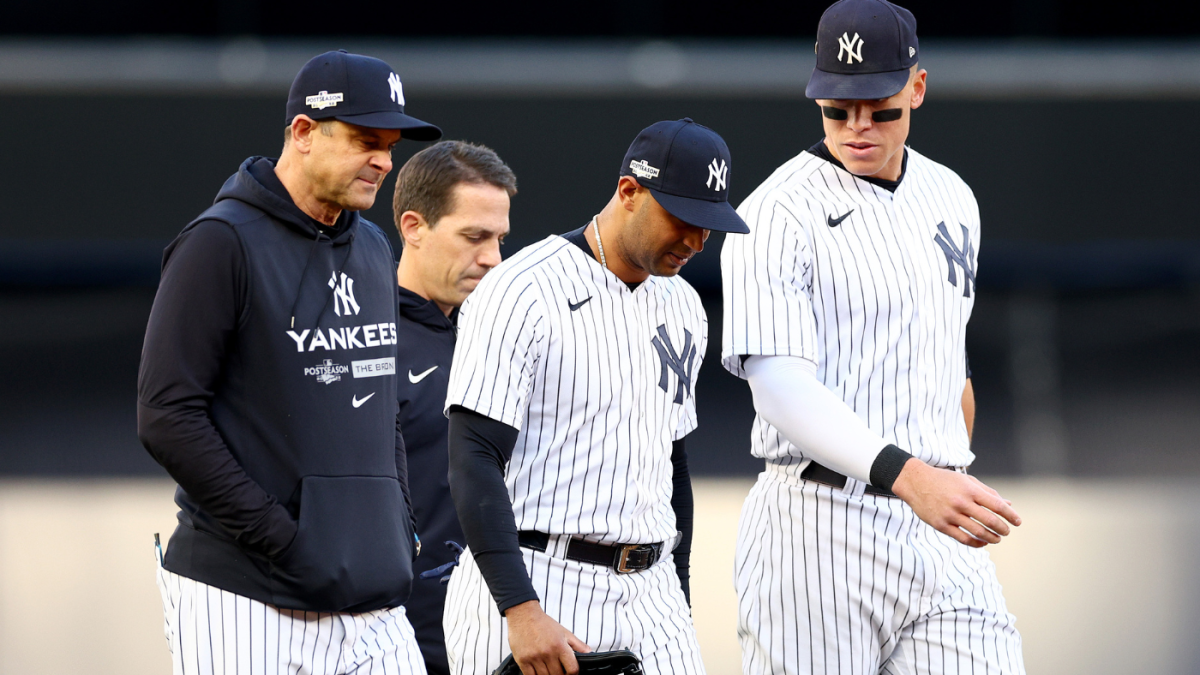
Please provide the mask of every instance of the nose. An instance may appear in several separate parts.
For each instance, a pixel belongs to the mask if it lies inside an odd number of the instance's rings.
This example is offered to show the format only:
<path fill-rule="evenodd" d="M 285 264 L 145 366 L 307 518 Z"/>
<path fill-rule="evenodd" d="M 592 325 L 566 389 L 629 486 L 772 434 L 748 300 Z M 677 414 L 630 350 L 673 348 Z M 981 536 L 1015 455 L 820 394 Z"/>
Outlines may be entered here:
<path fill-rule="evenodd" d="M 709 235 L 709 230 L 689 225 L 686 229 L 683 240 L 684 244 L 690 249 L 696 252 L 703 251 L 704 244 Z"/>
<path fill-rule="evenodd" d="M 370 161 L 370 165 L 376 170 L 385 175 L 390 172 L 393 167 L 393 163 L 390 153 L 383 151 L 374 153 L 373 154 Z"/>
<path fill-rule="evenodd" d="M 855 103 L 849 107 L 848 111 L 847 127 L 853 131 L 859 132 L 873 127 L 872 112 L 864 103 Z"/>
<path fill-rule="evenodd" d="M 477 264 L 482 267 L 489 270 L 497 266 L 502 260 L 500 249 L 499 241 L 495 239 L 490 239 L 487 244 L 483 246 L 477 259 Z"/>

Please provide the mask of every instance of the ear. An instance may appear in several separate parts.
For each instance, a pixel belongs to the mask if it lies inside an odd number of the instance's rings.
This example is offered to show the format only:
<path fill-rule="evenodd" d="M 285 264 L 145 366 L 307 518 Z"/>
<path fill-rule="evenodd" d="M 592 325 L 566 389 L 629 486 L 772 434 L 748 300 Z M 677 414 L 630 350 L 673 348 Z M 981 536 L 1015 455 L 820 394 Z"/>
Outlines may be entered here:
<path fill-rule="evenodd" d="M 301 114 L 294 117 L 291 127 L 291 145 L 295 147 L 299 152 L 306 154 L 311 151 L 313 139 L 313 134 L 317 132 L 318 127 L 317 122 L 305 115 Z"/>
<path fill-rule="evenodd" d="M 419 247 L 428 226 L 424 216 L 414 211 L 409 210 L 402 213 L 398 223 L 398 230 L 405 243 L 405 248 L 412 247 L 420 248 Z"/>
<path fill-rule="evenodd" d="M 626 210 L 632 212 L 636 210 L 635 198 L 637 194 L 642 188 L 634 178 L 630 176 L 622 176 L 619 180 L 617 188 L 617 196 Z"/>
<path fill-rule="evenodd" d="M 926 92 L 926 85 L 927 71 L 921 68 L 914 78 L 912 95 L 910 101 L 910 108 L 915 109 L 922 105 Z"/>

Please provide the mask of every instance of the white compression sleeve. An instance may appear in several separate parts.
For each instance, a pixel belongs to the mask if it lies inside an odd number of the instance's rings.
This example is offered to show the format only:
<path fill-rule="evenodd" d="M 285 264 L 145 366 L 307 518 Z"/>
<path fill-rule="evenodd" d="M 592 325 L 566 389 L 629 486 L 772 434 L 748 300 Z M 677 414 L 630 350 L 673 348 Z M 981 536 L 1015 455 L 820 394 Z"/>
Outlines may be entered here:
<path fill-rule="evenodd" d="M 791 443 L 801 449 L 805 455 L 822 465 L 856 479 L 869 483 L 872 463 L 888 443 L 874 432 L 840 399 L 816 379 L 816 364 L 796 356 L 750 356 L 744 364 L 757 412 Z"/>

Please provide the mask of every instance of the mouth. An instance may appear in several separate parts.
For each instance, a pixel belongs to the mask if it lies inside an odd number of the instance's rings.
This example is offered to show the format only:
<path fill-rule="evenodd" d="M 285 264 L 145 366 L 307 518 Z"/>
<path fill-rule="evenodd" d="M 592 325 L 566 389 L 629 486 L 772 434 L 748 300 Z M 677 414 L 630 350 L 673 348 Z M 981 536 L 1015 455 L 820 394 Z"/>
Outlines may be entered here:
<path fill-rule="evenodd" d="M 681 267 L 687 264 L 692 255 L 684 256 L 671 252 L 667 254 L 668 260 L 676 266 Z"/>
<path fill-rule="evenodd" d="M 856 157 L 865 157 L 878 146 L 875 144 L 864 142 L 850 142 L 842 144 L 851 156 Z"/>

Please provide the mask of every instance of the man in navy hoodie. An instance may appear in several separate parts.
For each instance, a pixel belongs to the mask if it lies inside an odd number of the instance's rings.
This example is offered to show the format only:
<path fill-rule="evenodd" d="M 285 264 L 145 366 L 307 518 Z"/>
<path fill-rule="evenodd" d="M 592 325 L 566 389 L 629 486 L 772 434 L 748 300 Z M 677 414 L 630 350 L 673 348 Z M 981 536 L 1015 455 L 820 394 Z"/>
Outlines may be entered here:
<path fill-rule="evenodd" d="M 422 572 L 453 563 L 456 551 L 442 542 L 464 542 L 448 484 L 448 421 L 442 411 L 455 344 L 457 310 L 483 276 L 501 262 L 500 245 L 509 231 L 509 198 L 517 192 L 514 172 L 489 148 L 459 141 L 442 141 L 417 153 L 398 171 L 393 203 L 395 221 L 403 247 L 397 275 L 400 295 L 398 330 L 400 348 L 397 364 L 401 425 L 404 431 L 411 474 L 421 477 L 410 486 L 419 535 L 430 544 L 421 559 Z M 429 674 L 449 674 L 442 623 L 446 586 L 438 583 L 439 570 L 416 582 L 406 606 Z"/>
<path fill-rule="evenodd" d="M 252 156 L 221 188 L 214 205 L 186 227 L 164 252 L 162 277 L 147 328 L 138 383 L 138 432 L 144 446 L 178 483 L 179 522 L 158 570 L 174 673 L 365 673 L 380 665 L 387 672 L 425 672 L 402 603 L 409 594 L 417 545 L 407 491 L 407 463 L 397 415 L 397 301 L 393 252 L 383 232 L 356 213 L 372 205 L 380 184 L 392 167 L 390 152 L 399 139 L 437 140 L 440 129 L 404 114 L 402 81 L 385 62 L 341 51 L 314 57 L 297 75 L 288 98 L 286 142 L 279 160 Z"/>

